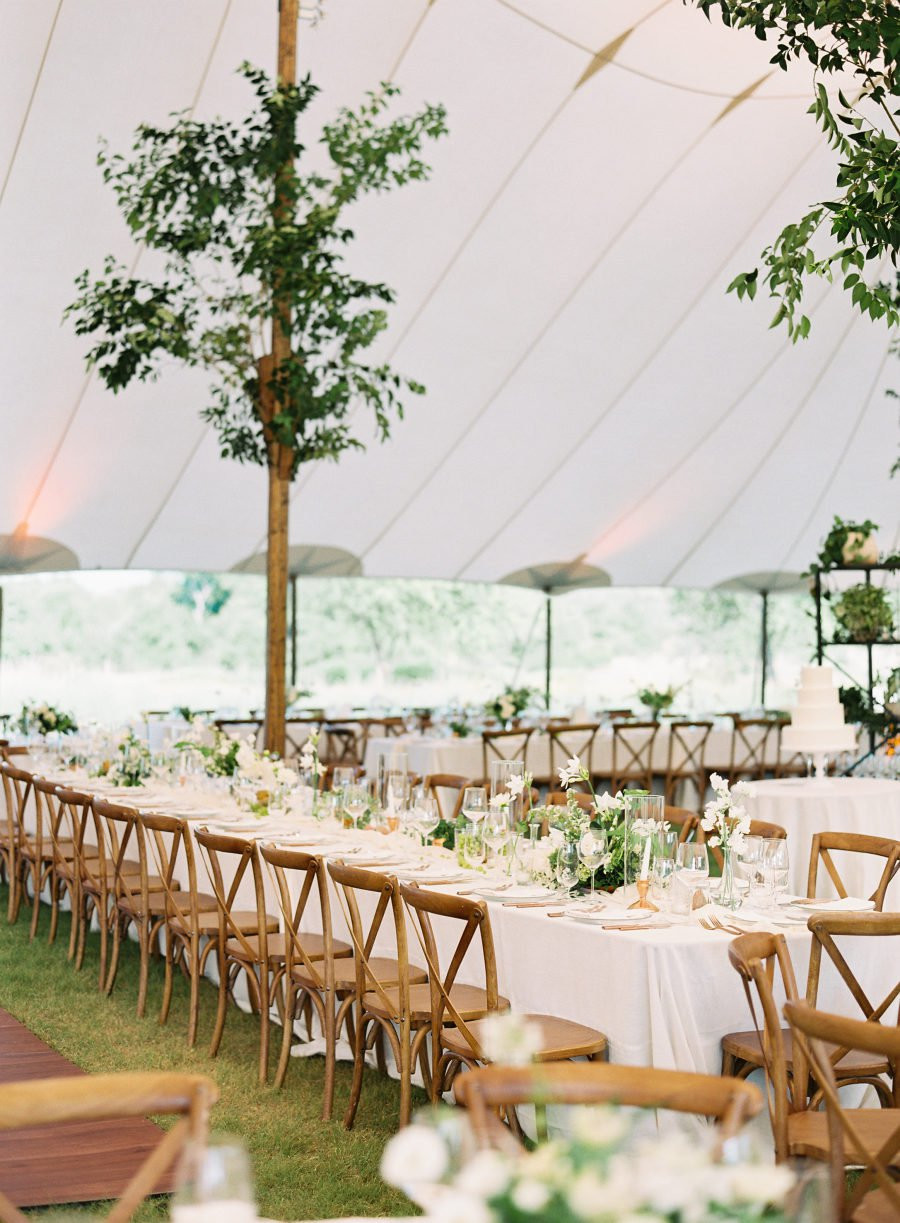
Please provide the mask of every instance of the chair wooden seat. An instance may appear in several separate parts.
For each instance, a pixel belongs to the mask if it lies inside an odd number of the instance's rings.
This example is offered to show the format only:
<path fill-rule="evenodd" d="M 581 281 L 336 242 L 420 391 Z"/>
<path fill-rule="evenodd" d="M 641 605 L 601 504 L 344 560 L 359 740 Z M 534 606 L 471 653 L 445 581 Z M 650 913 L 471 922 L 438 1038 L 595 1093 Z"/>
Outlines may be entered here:
<path fill-rule="evenodd" d="M 854 1211 L 851 1217 L 851 1223 L 897 1223 L 897 1210 L 895 1205 L 887 1199 L 886 1194 L 881 1190 L 875 1190 L 866 1195 L 859 1207 Z"/>
<path fill-rule="evenodd" d="M 487 991 L 479 987 L 458 984 L 454 984 L 449 991 L 450 1001 L 457 1012 L 465 1022 L 483 1017 L 491 1010 Z M 430 1022 L 433 1014 L 431 987 L 427 984 L 410 984 L 409 992 L 410 1018 L 414 1024 Z M 364 994 L 363 1003 L 367 1011 L 389 1017 L 388 1004 L 393 1007 L 395 1015 L 400 1006 L 400 992 L 398 987 L 391 987 L 384 990 L 386 1002 L 379 991 L 371 991 Z M 497 1001 L 500 1012 L 509 1010 L 509 1000 L 498 995 Z M 450 1019 L 449 1009 L 446 1013 L 448 1023 Z"/>
<path fill-rule="evenodd" d="M 30 861 L 34 861 L 38 858 L 43 861 L 53 861 L 54 851 L 52 843 L 49 839 L 43 841 L 39 852 L 36 842 L 29 839 L 26 835 L 20 846 L 20 853 L 23 859 Z M 76 853 L 74 843 L 70 840 L 57 841 L 57 852 L 60 856 L 69 860 L 74 859 Z"/>
<path fill-rule="evenodd" d="M 321 960 L 325 954 L 325 938 L 320 934 L 304 934 L 303 939 L 304 949 L 311 960 Z M 267 953 L 270 960 L 284 961 L 286 957 L 285 942 L 285 935 L 279 932 L 267 937 Z M 228 954 L 248 956 L 247 950 L 238 939 L 231 939 L 225 944 Z M 351 955 L 350 945 L 338 940 L 332 940 L 336 958 L 342 959 Z M 256 929 L 256 915 L 248 912 L 235 911 L 232 916 L 237 920 L 245 917 L 247 931 Z M 259 956 L 259 935 L 250 935 L 245 940 L 255 955 Z M 278 931 L 277 923 L 273 929 Z"/>
<path fill-rule="evenodd" d="M 165 917 L 170 911 L 170 906 L 169 894 L 164 890 L 161 879 L 156 881 L 157 890 L 153 890 L 153 880 L 151 876 L 150 890 L 146 898 L 146 904 L 140 893 L 127 893 L 116 900 L 116 910 L 130 917 L 143 917 L 148 915 L 156 917 Z"/>
<path fill-rule="evenodd" d="M 804 1110 L 789 1115 L 787 1119 L 787 1135 L 789 1152 L 792 1157 L 807 1157 L 828 1162 L 831 1149 L 828 1128 L 828 1117 L 826 1111 Z M 869 1152 L 876 1153 L 896 1131 L 898 1110 L 873 1108 L 842 1110 L 850 1118 Z M 891 1165 L 900 1169 L 900 1150 L 893 1155 Z"/>
<path fill-rule="evenodd" d="M 245 937 L 241 938 L 234 937 L 226 939 L 225 950 L 227 956 L 238 961 L 258 961 L 261 954 L 260 950 L 261 938 L 257 913 L 251 910 L 229 910 L 228 928 L 238 928 Z M 283 961 L 285 957 L 285 938 L 279 931 L 278 918 L 266 913 L 265 920 L 267 958 L 271 961 Z M 251 935 L 250 931 L 258 931 Z"/>
<path fill-rule="evenodd" d="M 529 1014 L 522 1016 L 523 1020 L 540 1028 L 541 1034 L 540 1050 L 533 1056 L 536 1062 L 560 1061 L 577 1057 L 595 1057 L 607 1049 L 607 1039 L 603 1034 L 587 1026 L 554 1016 Z M 471 1044 L 460 1031 L 454 1028 L 448 1028 L 443 1031 L 441 1039 L 446 1050 L 462 1057 L 471 1057 Z M 483 1047 L 487 1020 L 477 1019 L 467 1024 L 469 1031 L 479 1045 Z"/>
<path fill-rule="evenodd" d="M 761 1068 L 764 1064 L 761 1042 L 757 1032 L 752 1030 L 728 1034 L 722 1041 L 722 1048 L 724 1053 L 742 1062 Z M 837 1062 L 835 1068 L 839 1075 L 874 1076 L 889 1073 L 890 1067 L 885 1059 L 871 1056 L 857 1050 L 850 1050 Z M 789 1069 L 793 1067 L 793 1035 L 790 1029 L 782 1029 L 782 1042 L 786 1061 Z"/>
<path fill-rule="evenodd" d="M 348 990 L 356 988 L 356 970 L 351 947 L 333 939 L 334 948 L 347 947 L 342 955 L 335 954 L 333 969 L 333 982 L 335 990 Z M 395 957 L 370 957 L 367 961 L 369 977 L 373 976 L 383 988 L 399 986 L 401 966 Z M 292 980 L 307 989 L 319 988 L 319 984 L 300 963 L 291 972 Z M 409 965 L 409 980 L 417 984 L 427 982 L 427 973 L 414 965 Z M 310 936 L 303 936 L 304 949 L 311 959 L 322 959 L 323 953 L 315 954 Z"/>

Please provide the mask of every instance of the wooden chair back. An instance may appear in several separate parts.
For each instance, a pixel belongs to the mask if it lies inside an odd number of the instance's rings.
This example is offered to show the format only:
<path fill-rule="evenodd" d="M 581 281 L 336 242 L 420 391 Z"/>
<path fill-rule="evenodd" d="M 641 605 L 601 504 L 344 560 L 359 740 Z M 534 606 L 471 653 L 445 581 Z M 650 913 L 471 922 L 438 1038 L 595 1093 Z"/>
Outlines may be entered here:
<path fill-rule="evenodd" d="M 720 1139 L 728 1138 L 763 1109 L 763 1096 L 757 1087 L 741 1079 L 697 1073 L 599 1062 L 560 1062 L 519 1067 L 493 1065 L 478 1067 L 454 1079 L 455 1098 L 466 1107 L 479 1145 L 493 1145 L 498 1135 L 497 1111 L 531 1103 L 541 1105 L 595 1105 L 608 1104 L 673 1111 L 715 1118 L 720 1126 Z"/>
<path fill-rule="evenodd" d="M 257 842 L 231 834 L 215 833 L 203 827 L 194 833 L 216 901 L 219 918 L 219 945 L 223 950 L 228 940 L 236 939 L 247 960 L 268 965 L 268 942 L 264 887 Z M 257 925 L 256 933 L 248 935 L 245 922 L 236 922 L 232 915 L 238 908 L 238 895 L 242 882 L 248 877 L 253 887 Z M 255 948 L 250 942 L 250 937 L 257 940 Z"/>
<path fill-rule="evenodd" d="M 514 760 L 521 759 L 527 772 L 528 766 L 528 754 L 529 742 L 535 731 L 534 727 L 509 729 L 484 730 L 482 734 L 483 764 L 483 776 L 490 777 L 490 762 L 496 760 Z"/>
<path fill-rule="evenodd" d="M 820 860 L 839 897 L 845 898 L 848 894 L 832 854 L 838 852 L 884 858 L 884 866 L 877 886 L 869 898 L 874 901 L 877 912 L 882 910 L 888 886 L 900 868 L 900 840 L 852 833 L 836 832 L 821 832 L 814 835 L 812 841 L 808 879 L 807 896 L 811 898 L 816 896 L 817 879 Z"/>
<path fill-rule="evenodd" d="M 138 817 L 146 854 L 148 874 L 156 876 L 165 895 L 168 919 L 177 921 L 188 932 L 199 928 L 199 892 L 193 838 L 190 823 L 175 815 L 157 812 L 142 812 Z M 179 876 L 183 873 L 187 881 L 187 887 L 182 887 Z"/>
<path fill-rule="evenodd" d="M 58 795 L 58 784 L 54 781 L 39 777 L 34 778 L 34 797 L 37 825 L 41 830 L 45 851 L 50 855 L 55 866 L 66 866 L 65 841 L 74 842 L 70 819 L 64 811 Z"/>
<path fill-rule="evenodd" d="M 311 734 L 321 730 L 323 719 L 319 717 L 293 716 L 285 720 L 285 759 L 292 759 L 298 757 Z"/>
<path fill-rule="evenodd" d="M 702 804 L 706 789 L 705 751 L 708 738 L 713 728 L 712 721 L 671 720 L 666 723 L 669 730 L 664 788 L 666 803 L 674 805 L 680 789 L 689 781 L 696 787 L 698 806 Z"/>
<path fill-rule="evenodd" d="M 764 779 L 767 769 L 774 771 L 776 762 L 776 747 L 779 731 L 779 721 L 771 718 L 756 718 L 746 719 L 733 714 L 733 723 L 729 780 L 733 782 L 742 779 L 759 780 Z"/>
<path fill-rule="evenodd" d="M 441 773 L 436 773 L 425 776 L 423 784 L 431 796 L 435 799 L 441 819 L 452 823 L 456 821 L 461 811 L 463 796 L 465 788 L 473 784 L 469 778 L 460 775 Z M 450 791 L 455 793 L 455 798 L 451 804 L 447 799 L 446 792 L 442 802 L 441 791 Z"/>
<path fill-rule="evenodd" d="M 92 800 L 92 808 L 95 815 L 98 839 L 102 841 L 102 851 L 106 864 L 108 893 L 117 900 L 132 899 L 139 896 L 141 900 L 141 913 L 149 913 L 149 875 L 146 845 L 136 810 L 95 796 Z M 139 871 L 134 873 L 124 869 L 131 851 L 139 865 Z"/>
<path fill-rule="evenodd" d="M 8 829 L 13 842 L 20 848 L 25 844 L 32 844 L 31 839 L 25 829 L 24 812 L 34 785 L 35 775 L 14 765 L 8 760 L 2 760 L 0 764 L 0 775 L 2 775 Z M 36 835 L 40 837 L 40 827 Z"/>
<path fill-rule="evenodd" d="M 479 1043 L 454 1006 L 450 995 L 468 951 L 478 936 L 485 984 L 485 1011 L 491 1013 L 499 1009 L 496 957 L 488 909 L 485 902 L 423 889 L 413 884 L 399 883 L 399 894 L 412 919 L 415 938 L 425 958 L 430 987 L 432 1028 L 432 1041 L 436 1066 L 440 1043 L 439 1034 L 443 1024 L 453 1023 L 466 1040 L 474 1060 L 485 1060 Z M 442 966 L 432 922 L 434 918 L 461 923 L 461 929 L 455 946 L 448 960 Z"/>
<path fill-rule="evenodd" d="M 654 745 L 659 729 L 659 723 L 654 721 L 613 722 L 611 789 L 613 793 L 632 787 L 652 791 L 653 770 L 652 759 Z"/>
<path fill-rule="evenodd" d="M 567 806 L 570 797 L 576 802 L 580 809 L 586 812 L 594 813 L 594 800 L 590 794 L 582 791 L 570 789 L 568 790 L 552 790 L 548 792 L 546 799 L 546 806 Z"/>
<path fill-rule="evenodd" d="M 215 1083 L 205 1076 L 159 1072 L 146 1072 L 52 1078 L 0 1084 L 0 1130 L 10 1131 L 52 1124 L 105 1121 L 153 1115 L 174 1115 L 180 1118 L 140 1166 L 106 1218 L 108 1223 L 127 1223 L 145 1197 L 153 1193 L 161 1175 L 170 1169 L 187 1144 L 206 1145 L 209 1128 L 209 1110 L 219 1097 Z M 0 1220 L 4 1223 L 27 1223 L 26 1217 L 0 1193 Z"/>
<path fill-rule="evenodd" d="M 547 725 L 549 764 L 548 774 L 551 785 L 557 784 L 560 769 L 564 767 L 572 756 L 577 756 L 589 773 L 593 776 L 592 768 L 594 744 L 601 727 L 600 722 L 569 723 L 565 722 L 552 722 Z"/>
<path fill-rule="evenodd" d="M 673 828 L 677 829 L 679 834 L 678 838 L 679 844 L 686 843 L 692 836 L 702 843 L 704 839 L 704 833 L 700 823 L 700 817 L 695 813 L 687 809 L 666 804 L 664 808 L 664 818 Z"/>
<path fill-rule="evenodd" d="M 380 872 L 352 866 L 338 860 L 327 862 L 328 873 L 338 889 L 337 895 L 350 936 L 354 960 L 356 996 L 361 999 L 366 992 L 374 990 L 382 1003 L 395 1020 L 409 1022 L 409 958 L 406 920 L 398 889 L 399 885 L 394 877 Z M 376 941 L 389 914 L 393 920 L 396 945 L 398 991 L 395 1001 L 387 994 L 371 964 Z M 374 911 L 367 923 L 363 921 L 356 892 L 378 896 Z"/>
<path fill-rule="evenodd" d="M 761 932 L 737 936 L 728 947 L 729 960 L 743 982 L 754 1027 L 760 1035 L 768 1090 L 768 1103 L 777 1160 L 788 1158 L 788 1114 L 806 1109 L 806 1093 L 799 1085 L 801 1078 L 796 1073 L 789 1075 L 782 1033 L 781 1017 L 776 997 L 776 967 L 778 971 L 778 982 L 787 1000 L 796 1001 L 799 997 L 791 958 L 783 935 Z"/>
<path fill-rule="evenodd" d="M 850 1049 L 884 1057 L 892 1068 L 895 1083 L 900 1069 L 900 1029 L 821 1012 L 802 1002 L 795 1001 L 785 1005 L 785 1013 L 793 1033 L 795 1046 L 802 1048 L 820 1085 L 828 1116 L 831 1162 L 832 1199 L 835 1218 L 846 1220 L 867 1218 L 888 1220 L 900 1218 L 900 1184 L 895 1177 L 900 1149 L 900 1107 L 880 1111 L 882 1117 L 891 1116 L 895 1122 L 893 1131 L 876 1146 L 859 1133 L 858 1123 L 863 1110 L 844 1110 L 833 1066 L 832 1048 Z M 852 1180 L 845 1175 L 848 1165 L 860 1170 Z M 866 1200 L 873 1189 L 873 1199 Z"/>
<path fill-rule="evenodd" d="M 816 1006 L 823 959 L 832 964 L 861 1013 L 863 1020 L 870 1024 L 900 1025 L 900 913 L 876 912 L 862 913 L 818 914 L 810 918 L 807 924 L 813 935 L 805 1001 L 812 1007 Z M 873 1001 L 852 970 L 839 944 L 847 940 L 876 937 L 894 941 L 884 943 L 879 963 L 884 966 L 884 976 L 879 978 L 883 983 L 886 977 L 887 991 L 880 1001 Z M 832 1067 L 836 1065 L 851 1047 L 829 1049 L 828 1054 Z M 849 1079 L 842 1073 L 840 1083 L 857 1082 L 871 1083 L 869 1078 Z"/>
<path fill-rule="evenodd" d="M 285 947 L 285 974 L 288 979 L 293 968 L 301 965 L 319 991 L 332 991 L 334 987 L 334 954 L 332 921 L 328 895 L 328 877 L 324 858 L 296 849 L 263 844 L 258 851 L 275 884 Z M 313 960 L 304 946 L 302 931 L 305 912 L 313 900 L 317 900 L 323 940 L 323 957 Z"/>

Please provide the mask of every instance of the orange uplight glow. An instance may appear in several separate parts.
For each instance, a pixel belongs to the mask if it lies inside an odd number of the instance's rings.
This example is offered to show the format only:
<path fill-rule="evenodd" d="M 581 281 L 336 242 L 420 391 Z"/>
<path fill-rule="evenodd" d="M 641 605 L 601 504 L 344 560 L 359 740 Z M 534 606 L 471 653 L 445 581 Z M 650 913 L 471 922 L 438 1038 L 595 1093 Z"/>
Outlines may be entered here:
<path fill-rule="evenodd" d="M 640 546 L 641 543 L 658 534 L 670 519 L 670 509 L 661 503 L 654 507 L 647 501 L 632 510 L 627 510 L 616 519 L 611 526 L 602 531 L 585 552 L 584 557 L 587 563 L 604 568 L 609 568 L 609 561 L 619 555 Z"/>

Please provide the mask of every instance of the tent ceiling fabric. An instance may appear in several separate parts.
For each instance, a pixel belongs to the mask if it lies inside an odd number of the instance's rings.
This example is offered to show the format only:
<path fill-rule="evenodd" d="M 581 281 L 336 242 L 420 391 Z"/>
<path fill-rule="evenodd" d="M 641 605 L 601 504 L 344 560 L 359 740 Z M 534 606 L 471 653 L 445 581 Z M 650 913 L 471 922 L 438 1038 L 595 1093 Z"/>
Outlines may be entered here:
<path fill-rule="evenodd" d="M 766 45 L 672 0 L 320 0 L 321 22 L 300 27 L 300 62 L 324 90 L 308 119 L 310 133 L 334 110 L 392 76 L 403 89 L 403 107 L 444 101 L 452 134 L 433 148 L 433 179 L 358 206 L 352 270 L 391 282 L 399 297 L 378 353 L 428 386 L 388 444 L 304 471 L 292 495 L 292 536 L 350 552 L 369 574 L 494 580 L 552 557 L 577 557 L 622 584 L 714 585 L 737 573 L 804 569 L 835 512 L 878 520 L 885 546 L 898 539 L 897 486 L 889 481 L 897 413 L 884 391 L 897 380 L 885 330 L 854 315 L 839 288 L 812 287 L 812 339 L 795 347 L 768 327 L 772 303 L 740 304 L 723 290 L 784 224 L 832 189 L 833 159 L 808 114 L 809 74 L 773 71 Z M 26 520 L 32 533 L 61 540 L 85 566 L 228 569 L 265 548 L 265 473 L 219 459 L 215 436 L 199 419 L 207 379 L 172 366 L 159 380 L 114 397 L 84 372 L 82 342 L 60 321 L 77 273 L 110 252 L 147 269 L 151 260 L 134 248 L 94 162 L 99 135 L 123 150 L 135 125 L 193 106 L 198 117 L 243 114 L 251 95 L 234 70 L 244 58 L 272 69 L 277 4 L 270 0 L 0 0 L 0 265 L 3 269 L 0 531 Z"/>

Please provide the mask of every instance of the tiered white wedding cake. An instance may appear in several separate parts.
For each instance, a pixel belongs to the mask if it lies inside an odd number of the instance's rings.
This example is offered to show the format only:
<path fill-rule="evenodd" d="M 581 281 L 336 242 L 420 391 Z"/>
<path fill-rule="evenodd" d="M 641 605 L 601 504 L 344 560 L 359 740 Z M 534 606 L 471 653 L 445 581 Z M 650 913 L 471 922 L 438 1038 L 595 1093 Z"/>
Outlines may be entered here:
<path fill-rule="evenodd" d="M 848 751 L 854 749 L 856 737 L 852 727 L 845 725 L 844 712 L 834 680 L 831 666 L 803 666 L 797 696 L 797 703 L 792 713 L 790 726 L 785 728 L 782 735 L 782 750 L 813 755 Z"/>

